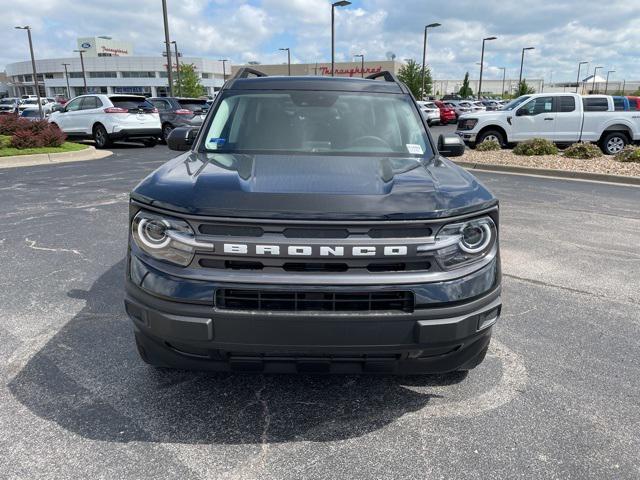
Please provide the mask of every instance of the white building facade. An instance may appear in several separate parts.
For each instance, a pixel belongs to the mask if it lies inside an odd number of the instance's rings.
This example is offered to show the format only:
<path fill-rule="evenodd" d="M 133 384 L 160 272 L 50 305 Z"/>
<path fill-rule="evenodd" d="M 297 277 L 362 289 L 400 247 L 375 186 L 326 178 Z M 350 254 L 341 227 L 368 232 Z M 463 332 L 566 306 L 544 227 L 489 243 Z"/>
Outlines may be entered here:
<path fill-rule="evenodd" d="M 129 93 L 142 94 L 148 96 L 168 96 L 168 84 L 166 58 L 162 57 L 134 56 L 117 54 L 109 56 L 84 56 L 84 65 L 88 93 L 102 93 L 106 94 Z M 41 96 L 53 97 L 59 95 L 71 98 L 84 92 L 84 83 L 80 58 L 76 56 L 71 58 L 62 58 L 35 60 Z M 223 67 L 222 62 L 196 57 L 180 57 L 180 64 L 193 64 L 202 84 L 209 95 L 220 89 L 223 84 Z M 30 60 L 6 65 L 6 72 L 9 95 L 18 97 L 22 95 L 35 94 L 32 66 Z M 70 92 L 67 92 L 67 81 L 64 64 L 67 64 L 68 78 Z M 174 60 L 172 64 L 176 76 Z M 227 64 L 227 76 L 230 70 Z"/>

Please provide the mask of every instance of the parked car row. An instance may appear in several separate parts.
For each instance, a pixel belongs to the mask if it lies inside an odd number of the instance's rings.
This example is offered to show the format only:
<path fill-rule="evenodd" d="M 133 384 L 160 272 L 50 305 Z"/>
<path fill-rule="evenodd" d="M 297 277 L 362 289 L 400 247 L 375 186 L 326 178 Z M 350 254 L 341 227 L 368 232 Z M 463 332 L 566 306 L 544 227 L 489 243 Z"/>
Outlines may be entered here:
<path fill-rule="evenodd" d="M 68 137 L 78 139 L 93 139 L 97 148 L 107 148 L 115 141 L 138 141 L 149 147 L 153 147 L 159 139 L 165 140 L 173 128 L 180 126 L 200 126 L 210 106 L 206 99 L 169 97 L 158 97 L 148 98 L 138 95 L 108 94 L 88 94 L 75 97 L 64 105 L 56 104 L 51 108 L 52 112 L 48 117 L 49 122 L 59 127 Z"/>
<path fill-rule="evenodd" d="M 468 112 L 459 117 L 456 133 L 471 147 L 488 140 L 494 140 L 503 146 L 534 138 L 543 138 L 559 144 L 569 144 L 581 141 L 597 143 L 605 154 L 611 155 L 620 152 L 627 144 L 640 142 L 640 115 L 632 110 L 625 111 L 616 108 L 614 96 L 596 95 L 582 96 L 578 94 L 560 93 L 542 93 L 522 96 L 512 101 L 500 110 L 489 112 Z"/>
<path fill-rule="evenodd" d="M 0 114 L 19 114 L 25 110 L 32 109 L 39 111 L 38 106 L 38 99 L 35 95 L 33 96 L 29 95 L 22 98 L 18 98 L 12 97 L 0 99 Z M 40 104 L 42 107 L 43 114 L 48 115 L 52 110 L 53 105 L 57 103 L 54 98 L 46 97 L 41 97 Z"/>

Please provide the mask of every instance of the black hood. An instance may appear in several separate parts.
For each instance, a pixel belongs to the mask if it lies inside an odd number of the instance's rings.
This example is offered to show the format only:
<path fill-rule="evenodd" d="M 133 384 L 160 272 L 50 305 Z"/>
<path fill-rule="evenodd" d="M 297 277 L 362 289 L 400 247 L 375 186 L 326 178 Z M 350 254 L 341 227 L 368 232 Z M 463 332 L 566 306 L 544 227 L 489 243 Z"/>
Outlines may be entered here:
<path fill-rule="evenodd" d="M 452 216 L 492 206 L 497 202 L 491 193 L 468 172 L 442 157 L 428 162 L 414 156 L 405 158 L 319 155 L 237 154 L 211 154 L 188 152 L 166 163 L 142 181 L 132 193 L 132 199 L 158 207 L 184 213 L 226 217 L 308 219 L 422 219 Z"/>

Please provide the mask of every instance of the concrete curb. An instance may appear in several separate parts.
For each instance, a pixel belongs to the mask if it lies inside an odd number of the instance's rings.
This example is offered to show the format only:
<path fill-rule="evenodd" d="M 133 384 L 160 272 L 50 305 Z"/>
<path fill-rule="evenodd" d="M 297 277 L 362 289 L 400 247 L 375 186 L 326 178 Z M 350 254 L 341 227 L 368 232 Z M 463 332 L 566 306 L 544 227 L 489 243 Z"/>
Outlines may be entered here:
<path fill-rule="evenodd" d="M 10 168 L 50 164 L 85 161 L 101 159 L 110 156 L 113 152 L 106 150 L 97 150 L 92 145 L 85 149 L 71 152 L 51 153 L 0 157 L 0 168 Z"/>
<path fill-rule="evenodd" d="M 460 161 L 455 161 L 456 165 L 469 169 L 521 174 L 535 175 L 564 178 L 570 179 L 595 181 L 631 185 L 640 185 L 640 177 L 604 174 L 584 172 L 549 169 L 503 165 L 481 163 Z"/>

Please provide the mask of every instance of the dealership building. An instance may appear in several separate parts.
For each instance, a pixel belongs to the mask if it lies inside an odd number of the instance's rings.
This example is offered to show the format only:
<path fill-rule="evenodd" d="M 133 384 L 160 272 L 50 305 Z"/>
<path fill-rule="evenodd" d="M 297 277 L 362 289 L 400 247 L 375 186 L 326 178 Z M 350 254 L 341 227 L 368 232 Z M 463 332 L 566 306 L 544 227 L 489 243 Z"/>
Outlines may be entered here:
<path fill-rule="evenodd" d="M 141 94 L 148 96 L 168 96 L 167 60 L 162 56 L 134 56 L 132 44 L 116 41 L 108 37 L 77 38 L 77 50 L 83 50 L 83 59 L 88 93 L 116 94 L 120 93 Z M 84 93 L 84 82 L 80 57 L 77 53 L 74 57 L 47 59 L 36 59 L 36 66 L 40 95 L 52 97 L 60 95 L 70 98 Z M 6 65 L 6 86 L 9 96 L 36 94 L 31 61 L 24 61 Z M 212 94 L 223 85 L 223 62 L 197 57 L 185 57 L 179 56 L 180 64 L 193 64 L 208 94 Z M 71 91 L 67 93 L 67 81 Z M 68 78 L 65 74 L 65 63 L 68 74 Z M 175 58 L 172 64 L 175 71 Z"/>

